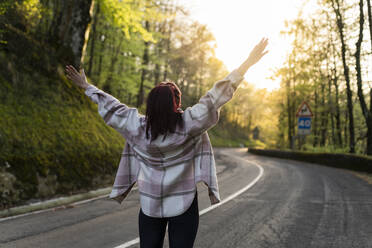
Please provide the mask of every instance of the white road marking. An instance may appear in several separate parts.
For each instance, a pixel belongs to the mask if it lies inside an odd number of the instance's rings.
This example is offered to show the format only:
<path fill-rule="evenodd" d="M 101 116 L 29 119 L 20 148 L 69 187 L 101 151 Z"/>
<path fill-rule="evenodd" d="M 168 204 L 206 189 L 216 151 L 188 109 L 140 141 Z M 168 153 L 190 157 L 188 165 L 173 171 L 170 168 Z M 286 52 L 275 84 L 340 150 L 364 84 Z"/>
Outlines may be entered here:
<path fill-rule="evenodd" d="M 34 211 L 28 213 L 16 215 L 8 217 L 1 218 L 0 221 L 1 222 L 12 219 L 14 219 L 31 215 L 47 212 L 54 211 L 58 209 L 61 209 L 66 208 L 69 206 L 74 206 L 79 205 L 85 203 L 103 198 L 105 198 L 109 196 L 109 194 L 107 194 L 105 195 L 100 196 L 93 198 L 91 198 L 87 200 L 84 200 L 73 203 L 67 204 L 62 205 L 45 209 Z M 33 205 L 37 205 L 41 203 L 37 203 Z"/>
<path fill-rule="evenodd" d="M 235 157 L 242 160 L 245 162 L 251 163 L 259 168 L 259 175 L 251 182 L 243 188 L 231 195 L 230 195 L 219 203 L 202 210 L 199 212 L 199 216 L 200 216 L 230 201 L 246 191 L 255 185 L 259 179 L 263 176 L 264 170 L 259 164 L 253 161 L 248 161 L 242 158 L 238 157 Z M 137 237 L 137 238 L 115 247 L 116 248 L 127 248 L 134 245 L 139 243 L 139 237 Z"/>
<path fill-rule="evenodd" d="M 129 241 L 119 246 L 115 247 L 116 248 L 122 248 L 129 247 L 133 245 L 138 244 L 140 240 L 139 241 L 139 237 L 136 238 L 136 239 Z"/>
<path fill-rule="evenodd" d="M 0 222 L 2 222 L 8 220 L 14 219 L 31 215 L 47 212 L 54 211 L 60 209 L 67 208 L 70 206 L 76 206 L 90 202 L 101 199 L 110 197 L 109 196 L 109 194 L 106 194 L 92 198 L 75 202 L 64 204 L 58 206 L 52 207 L 46 209 L 38 210 L 30 212 L 23 214 L 16 215 L 2 218 L 0 218 Z M 55 201 L 67 198 L 68 197 L 60 197 L 60 198 L 34 203 L 29 205 L 29 206 L 45 204 L 46 203 Z M 136 190 L 139 188 L 137 187 L 133 187 L 132 191 Z M 101 190 L 105 190 L 103 189 L 99 189 Z M 94 191 L 100 191 L 96 190 Z"/>

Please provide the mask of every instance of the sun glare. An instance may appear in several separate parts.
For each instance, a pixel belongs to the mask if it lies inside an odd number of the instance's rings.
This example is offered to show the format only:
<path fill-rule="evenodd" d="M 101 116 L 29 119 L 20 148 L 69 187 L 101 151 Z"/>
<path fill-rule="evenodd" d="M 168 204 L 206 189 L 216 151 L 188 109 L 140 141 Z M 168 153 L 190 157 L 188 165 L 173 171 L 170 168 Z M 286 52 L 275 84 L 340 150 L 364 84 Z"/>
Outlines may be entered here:
<path fill-rule="evenodd" d="M 180 0 L 180 4 L 186 7 L 190 12 L 191 18 L 207 25 L 214 35 L 217 43 L 216 56 L 221 59 L 230 71 L 238 67 L 247 57 L 249 52 L 258 41 L 263 37 L 269 37 L 268 54 L 246 74 L 246 80 L 254 85 L 258 88 L 267 88 L 269 91 L 275 88 L 279 88 L 279 82 L 269 79 L 275 69 L 281 66 L 284 61 L 286 53 L 288 53 L 290 48 L 290 41 L 287 37 L 280 35 L 280 31 L 285 30 L 285 20 L 291 20 L 297 16 L 300 6 L 309 1 L 283 0 L 279 1 L 275 0 L 258 1 L 236 0 L 225 1 L 219 0 Z"/>

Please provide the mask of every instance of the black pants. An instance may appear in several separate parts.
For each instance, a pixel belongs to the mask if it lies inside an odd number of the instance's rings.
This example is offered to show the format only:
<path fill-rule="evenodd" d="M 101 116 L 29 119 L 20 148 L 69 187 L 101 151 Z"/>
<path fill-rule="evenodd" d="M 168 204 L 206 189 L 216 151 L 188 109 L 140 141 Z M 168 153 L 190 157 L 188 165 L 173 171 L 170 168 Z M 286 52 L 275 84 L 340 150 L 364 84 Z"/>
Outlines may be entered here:
<path fill-rule="evenodd" d="M 198 228 L 199 220 L 199 215 L 197 197 L 196 193 L 193 202 L 188 210 L 182 214 L 178 216 L 166 218 L 156 218 L 145 215 L 140 209 L 139 218 L 139 224 L 140 248 L 162 248 L 164 240 L 167 223 L 168 225 L 169 248 L 192 248 L 195 240 Z"/>

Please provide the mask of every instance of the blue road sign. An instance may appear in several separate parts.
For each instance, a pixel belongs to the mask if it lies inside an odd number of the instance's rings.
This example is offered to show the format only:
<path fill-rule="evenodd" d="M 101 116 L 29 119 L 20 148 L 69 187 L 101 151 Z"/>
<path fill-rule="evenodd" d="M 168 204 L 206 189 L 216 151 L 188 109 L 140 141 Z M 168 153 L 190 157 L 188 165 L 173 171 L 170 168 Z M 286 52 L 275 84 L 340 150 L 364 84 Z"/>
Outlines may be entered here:
<path fill-rule="evenodd" d="M 310 129 L 311 127 L 311 117 L 299 117 L 298 120 L 298 128 L 301 129 Z"/>
<path fill-rule="evenodd" d="M 301 135 L 307 135 L 311 133 L 311 117 L 299 117 L 298 120 L 298 134 Z"/>

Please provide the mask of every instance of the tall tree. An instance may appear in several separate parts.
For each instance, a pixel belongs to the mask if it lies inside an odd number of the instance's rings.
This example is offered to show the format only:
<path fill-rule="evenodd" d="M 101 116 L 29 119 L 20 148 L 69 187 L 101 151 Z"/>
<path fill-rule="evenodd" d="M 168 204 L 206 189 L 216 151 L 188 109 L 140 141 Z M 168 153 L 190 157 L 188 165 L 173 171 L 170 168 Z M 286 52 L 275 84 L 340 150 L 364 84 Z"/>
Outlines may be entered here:
<path fill-rule="evenodd" d="M 359 100 L 363 115 L 365 119 L 367 128 L 367 154 L 372 156 L 372 106 L 369 110 L 366 103 L 363 91 L 362 82 L 363 82 L 362 78 L 361 59 L 361 47 L 363 40 L 364 19 L 363 0 L 359 0 L 359 34 L 358 39 L 356 43 L 356 51 L 354 55 L 356 62 L 356 68 L 355 66 L 357 77 L 357 92 Z"/>
<path fill-rule="evenodd" d="M 93 21 L 92 28 L 91 45 L 90 50 L 90 54 L 88 66 L 87 75 L 90 76 L 92 75 L 93 63 L 95 47 L 96 47 L 96 41 L 98 36 L 97 33 L 97 25 L 99 17 L 100 9 L 100 5 L 98 1 L 96 4 L 96 9 Z"/>
<path fill-rule="evenodd" d="M 50 39 L 56 48 L 58 56 L 62 61 L 71 63 L 78 68 L 83 60 L 86 46 L 89 34 L 89 25 L 91 21 L 93 8 L 94 4 L 94 0 L 66 0 L 64 1 L 59 1 L 60 6 L 54 14 L 54 18 L 50 30 Z"/>
<path fill-rule="evenodd" d="M 349 67 L 347 63 L 346 56 L 346 50 L 347 50 L 345 41 L 344 32 L 344 28 L 345 24 L 340 4 L 340 0 L 331 0 L 331 4 L 335 14 L 338 31 L 341 44 L 341 53 L 345 79 L 346 83 L 347 103 L 349 123 L 349 153 L 355 153 L 355 140 L 354 119 L 353 109 L 352 92 L 349 71 Z"/>
<path fill-rule="evenodd" d="M 149 57 L 149 45 L 150 45 L 149 41 L 144 41 L 144 49 L 143 53 L 142 62 L 141 76 L 139 88 L 137 98 L 137 107 L 139 107 L 143 104 L 144 100 L 144 84 L 147 76 L 149 63 L 150 62 Z M 150 25 L 149 21 L 145 21 L 145 27 L 148 32 L 150 32 Z"/>
<path fill-rule="evenodd" d="M 332 61 L 331 76 L 332 74 L 332 82 L 335 89 L 335 109 L 336 129 L 336 133 L 337 141 L 336 143 L 338 147 L 342 147 L 343 144 L 342 137 L 341 119 L 339 97 L 339 76 L 338 74 L 336 60 L 337 62 L 337 53 L 331 30 L 330 31 L 331 34 L 330 37 Z M 330 23 L 329 26 L 331 26 Z"/>
<path fill-rule="evenodd" d="M 372 11 L 371 4 L 370 0 L 366 0 L 367 2 L 367 8 L 369 28 L 370 35 L 371 49 L 372 51 Z M 372 93 L 372 88 L 371 90 L 371 95 Z"/>

